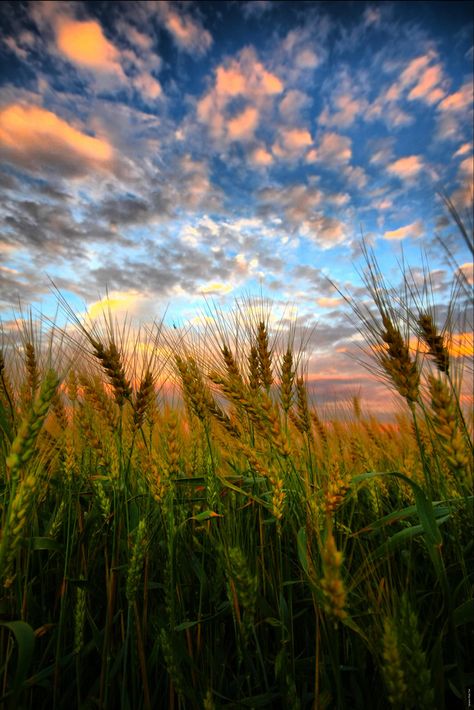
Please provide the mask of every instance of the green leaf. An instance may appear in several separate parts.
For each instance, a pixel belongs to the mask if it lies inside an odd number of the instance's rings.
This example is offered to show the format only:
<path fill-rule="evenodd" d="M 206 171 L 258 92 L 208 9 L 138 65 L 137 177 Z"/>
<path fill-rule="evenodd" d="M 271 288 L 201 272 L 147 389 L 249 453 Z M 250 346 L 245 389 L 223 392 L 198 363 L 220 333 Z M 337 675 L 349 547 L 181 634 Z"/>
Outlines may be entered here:
<path fill-rule="evenodd" d="M 63 545 L 56 540 L 52 538 L 46 537 L 32 537 L 31 540 L 33 550 L 47 550 L 51 551 L 63 549 Z"/>
<path fill-rule="evenodd" d="M 186 621 L 174 627 L 175 632 L 176 631 L 182 631 L 193 627 L 199 624 L 201 622 L 195 621 Z"/>
<path fill-rule="evenodd" d="M 453 613 L 454 617 L 454 622 L 456 627 L 465 625 L 466 624 L 474 622 L 474 600 L 471 599 L 465 602 L 456 608 Z"/>
<path fill-rule="evenodd" d="M 10 704 L 12 708 L 16 708 L 20 707 L 18 700 L 24 686 L 30 666 L 32 658 L 35 642 L 35 637 L 34 632 L 31 626 L 25 622 L 19 620 L 8 622 L 0 622 L 0 626 L 3 626 L 13 633 L 17 646 L 17 661 L 15 674 L 13 682 L 13 686 L 7 695 L 11 695 Z"/>
<path fill-rule="evenodd" d="M 224 516 L 211 510 L 206 510 L 188 519 L 190 519 L 195 520 L 199 522 L 201 522 L 214 518 L 219 517 L 219 518 Z"/>
<path fill-rule="evenodd" d="M 307 549 L 307 539 L 306 532 L 305 528 L 300 528 L 297 534 L 297 547 L 298 557 L 304 571 L 307 575 L 309 572 L 308 568 Z"/>

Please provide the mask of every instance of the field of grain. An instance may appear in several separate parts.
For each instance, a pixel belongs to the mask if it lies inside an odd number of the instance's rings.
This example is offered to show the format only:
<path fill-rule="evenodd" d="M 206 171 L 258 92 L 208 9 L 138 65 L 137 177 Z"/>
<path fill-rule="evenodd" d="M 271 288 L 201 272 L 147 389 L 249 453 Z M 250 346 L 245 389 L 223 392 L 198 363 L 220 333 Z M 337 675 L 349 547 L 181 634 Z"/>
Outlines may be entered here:
<path fill-rule="evenodd" d="M 40 340 L 39 329 L 26 321 L 16 347 L 4 339 L 0 380 L 0 706 L 13 709 L 72 708 L 204 708 L 394 708 L 420 710 L 467 707 L 469 686 L 473 689 L 473 628 L 474 514 L 472 456 L 472 416 L 461 403 L 462 381 L 459 359 L 452 358 L 450 322 L 441 328 L 429 308 L 405 310 L 387 299 L 374 263 L 369 270 L 375 317 L 354 307 L 371 349 L 374 367 L 403 399 L 406 410 L 391 423 L 381 423 L 354 397 L 352 408 L 329 420 L 308 394 L 304 359 L 292 333 L 274 339 L 264 307 L 233 320 L 220 313 L 205 340 L 156 327 L 134 348 L 109 317 L 99 326 L 79 321 Z"/>

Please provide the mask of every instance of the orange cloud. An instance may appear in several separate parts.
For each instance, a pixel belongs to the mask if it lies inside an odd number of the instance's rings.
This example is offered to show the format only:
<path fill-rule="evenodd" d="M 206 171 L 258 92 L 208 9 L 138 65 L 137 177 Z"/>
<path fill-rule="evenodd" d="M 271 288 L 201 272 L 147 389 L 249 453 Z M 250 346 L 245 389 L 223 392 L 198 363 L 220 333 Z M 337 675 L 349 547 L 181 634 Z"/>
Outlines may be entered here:
<path fill-rule="evenodd" d="M 262 147 L 257 147 L 252 153 L 251 158 L 254 163 L 258 165 L 265 166 L 270 164 L 273 162 L 273 158 L 272 154 Z"/>
<path fill-rule="evenodd" d="M 387 169 L 389 173 L 395 175 L 401 179 L 409 179 L 415 177 L 420 172 L 423 167 L 423 163 L 420 157 L 416 155 L 412 155 L 399 159 L 388 165 Z"/>
<path fill-rule="evenodd" d="M 255 51 L 251 48 L 245 48 L 240 52 L 239 56 L 231 61 L 228 67 L 217 67 L 216 76 L 215 91 L 219 94 L 231 96 L 246 95 L 256 99 L 263 96 L 269 96 L 280 94 L 283 90 L 283 84 L 277 75 L 270 73 L 257 58 Z"/>
<path fill-rule="evenodd" d="M 13 104 L 0 111 L 0 145 L 14 157 L 30 158 L 34 163 L 38 158 L 43 162 L 55 162 L 57 154 L 63 154 L 71 164 L 78 161 L 85 165 L 104 165 L 110 162 L 113 156 L 112 146 L 104 139 L 91 136 L 81 132 L 53 113 L 37 106 L 23 106 L 19 104 Z"/>
<path fill-rule="evenodd" d="M 259 113 L 255 107 L 247 107 L 244 111 L 234 118 L 229 121 L 228 126 L 228 135 L 231 140 L 247 140 L 253 137 L 256 128 L 259 120 Z"/>
<path fill-rule="evenodd" d="M 337 297 L 321 297 L 316 300 L 318 305 L 324 308 L 334 308 L 344 303 L 344 299 Z"/>
<path fill-rule="evenodd" d="M 97 20 L 80 21 L 63 18 L 58 22 L 56 39 L 58 48 L 62 54 L 74 63 L 95 71 L 118 74 L 123 79 L 124 74 L 119 61 L 119 52 L 113 44 L 104 36 L 101 26 Z"/>
<path fill-rule="evenodd" d="M 460 146 L 460 148 L 454 153 L 453 157 L 456 157 L 464 155 L 470 152 L 472 148 L 472 144 L 470 143 L 465 143 Z"/>
<path fill-rule="evenodd" d="M 196 109 L 199 122 L 206 124 L 215 139 L 228 139 L 233 140 L 251 137 L 258 123 L 260 111 L 264 109 L 271 97 L 283 91 L 283 84 L 277 76 L 268 71 L 258 60 L 254 48 L 247 47 L 241 51 L 237 57 L 233 59 L 224 66 L 217 66 L 214 85 L 209 92 L 198 101 Z M 252 105 L 247 108 L 237 117 L 229 116 L 229 104 L 234 97 L 244 97 Z"/>
<path fill-rule="evenodd" d="M 410 224 L 391 231 L 386 231 L 383 235 L 385 239 L 390 240 L 400 240 L 410 236 L 413 237 L 419 237 L 423 232 L 423 225 L 420 219 Z"/>
<path fill-rule="evenodd" d="M 458 271 L 462 273 L 469 285 L 474 285 L 474 265 L 471 261 L 463 264 L 458 267 Z"/>
<path fill-rule="evenodd" d="M 215 88 L 218 93 L 223 95 L 236 96 L 245 93 L 245 88 L 246 84 L 244 75 L 239 70 L 234 67 L 227 69 L 221 66 L 216 70 L 216 81 Z"/>
<path fill-rule="evenodd" d="M 299 151 L 311 145 L 312 141 L 311 134 L 305 129 L 291 129 L 287 130 L 283 130 L 282 135 L 284 146 L 291 151 Z"/>

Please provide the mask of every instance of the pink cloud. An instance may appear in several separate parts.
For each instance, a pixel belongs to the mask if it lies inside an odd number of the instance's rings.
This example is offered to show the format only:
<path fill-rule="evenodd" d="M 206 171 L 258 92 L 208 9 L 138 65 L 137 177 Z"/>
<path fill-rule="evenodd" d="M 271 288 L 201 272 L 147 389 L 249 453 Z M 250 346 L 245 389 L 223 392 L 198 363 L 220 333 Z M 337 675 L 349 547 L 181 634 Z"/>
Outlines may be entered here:
<path fill-rule="evenodd" d="M 396 176 L 403 180 L 404 179 L 410 179 L 415 177 L 424 167 L 422 159 L 417 155 L 412 155 L 397 160 L 387 166 L 387 171 L 391 174 Z"/>
<path fill-rule="evenodd" d="M 331 165 L 338 165 L 348 163 L 352 157 L 351 138 L 333 132 L 329 132 L 323 134 L 316 149 L 316 153 L 315 157 L 319 162 L 323 161 Z"/>
<path fill-rule="evenodd" d="M 443 112 L 456 112 L 465 110 L 467 108 L 471 107 L 473 99 L 473 89 L 472 84 L 465 84 L 460 90 L 449 95 L 439 104 L 438 109 Z"/>
<path fill-rule="evenodd" d="M 230 140 L 249 140 L 253 137 L 259 121 L 259 113 L 257 109 L 249 106 L 237 116 L 229 121 L 227 127 L 227 133 Z"/>
<path fill-rule="evenodd" d="M 421 99 L 430 104 L 432 104 L 441 99 L 445 95 L 438 85 L 442 79 L 442 72 L 441 65 L 434 65 L 426 69 L 415 86 L 411 90 L 408 95 L 408 100 Z"/>

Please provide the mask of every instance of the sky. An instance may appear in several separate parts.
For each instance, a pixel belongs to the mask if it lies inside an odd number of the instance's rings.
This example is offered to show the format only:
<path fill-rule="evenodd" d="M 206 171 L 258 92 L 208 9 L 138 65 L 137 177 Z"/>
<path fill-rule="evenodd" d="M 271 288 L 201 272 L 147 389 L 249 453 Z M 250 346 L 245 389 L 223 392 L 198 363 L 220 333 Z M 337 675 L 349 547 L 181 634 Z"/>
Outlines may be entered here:
<path fill-rule="evenodd" d="M 75 311 L 99 314 L 106 303 L 115 314 L 126 312 L 139 323 L 165 315 L 167 322 L 196 322 L 209 301 L 225 311 L 241 298 L 270 298 L 276 323 L 283 312 L 314 331 L 309 371 L 321 398 L 328 401 L 359 391 L 381 409 L 387 405 L 387 392 L 374 387 L 370 373 L 357 367 L 354 356 L 360 339 L 339 290 L 363 301 L 367 294 L 361 279 L 361 238 L 373 249 L 383 273 L 396 290 L 401 283 L 400 261 L 409 265 L 415 282 L 427 270 L 440 315 L 445 311 L 456 267 L 472 281 L 472 258 L 438 194 L 444 191 L 464 215 L 473 209 L 473 8 L 471 2 L 153 2 L 5 2 L 0 3 L 0 315 L 6 330 L 21 305 L 49 315 L 56 309 L 54 283 Z M 455 268 L 440 240 L 452 252 Z"/>

